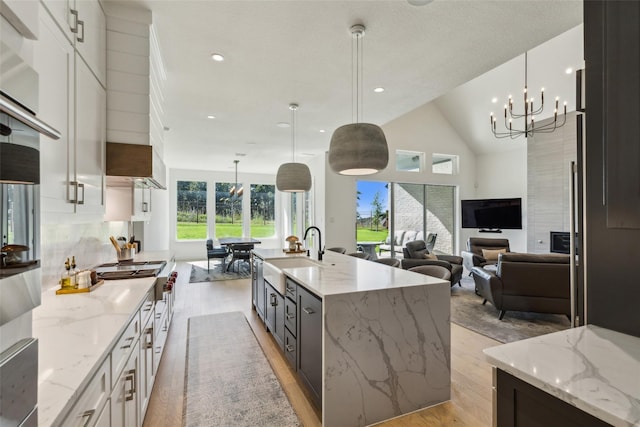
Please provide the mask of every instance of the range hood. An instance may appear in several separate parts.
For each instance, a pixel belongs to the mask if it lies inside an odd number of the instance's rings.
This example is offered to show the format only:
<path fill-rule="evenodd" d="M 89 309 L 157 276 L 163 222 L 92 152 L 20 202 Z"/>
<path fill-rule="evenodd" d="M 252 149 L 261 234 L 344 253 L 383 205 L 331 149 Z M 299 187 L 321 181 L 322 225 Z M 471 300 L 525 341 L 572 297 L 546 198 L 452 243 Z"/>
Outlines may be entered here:
<path fill-rule="evenodd" d="M 163 162 L 155 151 L 152 146 L 148 145 L 106 142 L 106 166 L 107 186 L 119 187 L 135 185 L 159 189 L 166 189 L 166 169 Z"/>

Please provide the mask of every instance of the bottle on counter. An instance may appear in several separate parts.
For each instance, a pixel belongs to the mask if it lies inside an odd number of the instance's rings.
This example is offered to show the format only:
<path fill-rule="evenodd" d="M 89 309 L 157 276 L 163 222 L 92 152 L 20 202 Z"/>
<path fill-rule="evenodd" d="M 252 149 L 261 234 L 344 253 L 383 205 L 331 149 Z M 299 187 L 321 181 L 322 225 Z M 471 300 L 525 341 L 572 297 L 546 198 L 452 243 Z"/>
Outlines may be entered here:
<path fill-rule="evenodd" d="M 69 289 L 73 287 L 71 284 L 70 270 L 71 268 L 69 260 L 69 258 L 67 258 L 65 262 L 65 269 L 62 273 L 60 281 L 61 287 L 63 289 Z"/>
<path fill-rule="evenodd" d="M 70 277 L 71 287 L 76 288 L 78 288 L 78 272 L 76 268 L 76 265 L 75 256 L 72 256 L 72 258 L 70 266 Z"/>

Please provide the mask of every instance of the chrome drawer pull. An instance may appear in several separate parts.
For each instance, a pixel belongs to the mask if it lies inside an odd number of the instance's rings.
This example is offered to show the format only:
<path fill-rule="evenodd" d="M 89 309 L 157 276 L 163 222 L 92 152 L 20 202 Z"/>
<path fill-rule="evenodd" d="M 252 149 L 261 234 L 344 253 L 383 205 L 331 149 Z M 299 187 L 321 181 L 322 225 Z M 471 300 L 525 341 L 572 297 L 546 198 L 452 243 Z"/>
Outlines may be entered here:
<path fill-rule="evenodd" d="M 91 409 L 86 411 L 79 416 L 81 418 L 85 418 L 86 416 L 86 419 L 83 425 L 83 427 L 87 426 L 92 418 L 92 417 L 96 411 L 95 409 Z"/>
<path fill-rule="evenodd" d="M 134 338 L 135 337 L 129 337 L 125 339 L 125 342 L 128 342 L 128 344 L 120 347 L 123 349 L 130 348 L 133 342 Z"/>
<path fill-rule="evenodd" d="M 292 352 L 294 351 L 294 347 L 292 345 L 288 345 L 287 344 L 286 349 L 288 352 Z"/>
<path fill-rule="evenodd" d="M 303 307 L 303 311 L 307 314 L 313 314 L 316 312 L 312 309 L 307 307 Z"/>
<path fill-rule="evenodd" d="M 295 315 L 288 313 L 286 313 L 286 318 L 289 319 L 294 319 L 295 317 Z"/>
<path fill-rule="evenodd" d="M 286 291 L 290 293 L 294 293 L 295 292 L 295 288 L 291 288 L 287 287 L 286 290 Z"/>

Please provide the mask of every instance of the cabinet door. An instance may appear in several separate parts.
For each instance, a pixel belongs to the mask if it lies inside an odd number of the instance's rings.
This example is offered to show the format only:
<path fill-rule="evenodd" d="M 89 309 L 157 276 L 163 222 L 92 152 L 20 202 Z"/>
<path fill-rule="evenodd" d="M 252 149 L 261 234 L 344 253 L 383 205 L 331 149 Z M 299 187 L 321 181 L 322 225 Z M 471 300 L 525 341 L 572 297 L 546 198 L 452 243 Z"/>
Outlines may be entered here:
<path fill-rule="evenodd" d="M 266 299 L 265 308 L 265 323 L 268 329 L 273 333 L 274 333 L 276 325 L 276 307 L 278 302 L 277 297 L 277 293 L 270 284 L 266 281 L 264 281 L 265 285 L 265 295 Z"/>
<path fill-rule="evenodd" d="M 272 332 L 280 348 L 284 351 L 285 331 L 285 302 L 283 296 L 276 292 L 276 301 L 277 303 L 275 309 L 275 330 Z"/>
<path fill-rule="evenodd" d="M 263 273 L 263 263 L 260 259 L 257 264 L 256 281 L 256 310 L 261 318 L 265 321 L 265 308 L 266 296 L 265 283 Z"/>
<path fill-rule="evenodd" d="M 106 95 L 105 91 L 89 70 L 82 60 L 76 56 L 76 118 L 75 122 L 76 134 L 75 156 L 76 164 L 74 181 L 79 183 L 76 213 L 85 213 L 104 214 L 104 206 L 105 162 L 106 114 Z"/>
<path fill-rule="evenodd" d="M 140 364 L 139 411 L 142 419 L 147 408 L 153 386 L 154 374 L 154 328 L 153 330 L 154 320 L 150 317 L 146 326 L 140 339 Z"/>
<path fill-rule="evenodd" d="M 134 427 L 138 426 L 138 406 L 139 362 L 139 344 L 136 345 L 122 373 L 115 384 L 111 396 L 111 427 Z"/>
<path fill-rule="evenodd" d="M 100 4 L 97 0 L 77 0 L 76 4 L 79 20 L 78 31 L 76 34 L 76 49 L 103 86 L 106 86 L 106 21 L 104 13 Z"/>
<path fill-rule="evenodd" d="M 74 213 L 74 205 L 68 202 L 70 173 L 73 169 L 72 157 L 68 156 L 74 146 L 73 116 L 74 112 L 74 54 L 73 47 L 64 37 L 53 20 L 45 11 L 40 14 L 41 22 L 39 39 L 35 45 L 35 67 L 39 75 L 39 116 L 63 134 L 59 140 L 53 140 L 45 136 L 41 136 L 40 153 L 41 180 L 40 187 L 42 208 L 42 212 Z M 43 223 L 51 216 L 43 215 Z M 57 4 L 65 2 L 53 2 Z"/>
<path fill-rule="evenodd" d="M 51 15 L 59 27 L 69 43 L 73 43 L 75 39 L 73 31 L 75 28 L 77 20 L 75 15 L 71 12 L 75 7 L 75 0 L 41 0 L 43 4 Z M 41 36 L 39 40 L 43 40 Z"/>
<path fill-rule="evenodd" d="M 304 383 L 309 387 L 316 404 L 320 407 L 322 400 L 322 301 L 303 287 L 298 286 L 297 291 L 298 299 L 297 303 L 298 313 L 298 333 L 297 337 L 298 355 L 298 372 Z"/>

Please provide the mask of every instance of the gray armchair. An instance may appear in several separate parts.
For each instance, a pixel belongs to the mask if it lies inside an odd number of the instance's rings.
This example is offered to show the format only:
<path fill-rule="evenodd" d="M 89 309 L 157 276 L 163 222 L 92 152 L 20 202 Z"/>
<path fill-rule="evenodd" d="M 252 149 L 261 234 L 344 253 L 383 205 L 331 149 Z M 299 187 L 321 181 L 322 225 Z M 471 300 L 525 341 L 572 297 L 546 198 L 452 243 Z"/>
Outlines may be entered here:
<path fill-rule="evenodd" d="M 495 259 L 487 259 L 484 255 L 483 250 L 505 250 L 506 252 L 510 252 L 510 248 L 508 239 L 500 238 L 488 238 L 470 237 L 467 242 L 467 251 L 462 251 L 463 264 L 470 274 L 472 269 L 477 266 L 481 267 L 488 264 L 497 264 L 497 254 Z"/>
<path fill-rule="evenodd" d="M 435 255 L 435 259 L 428 259 L 424 257 L 430 253 L 424 240 L 416 240 L 407 243 L 403 249 L 404 257 L 401 263 L 403 269 L 409 269 L 420 266 L 429 265 L 435 265 L 447 268 L 451 273 L 450 281 L 452 286 L 458 283 L 462 277 L 463 269 L 461 257 L 453 255 Z"/>

